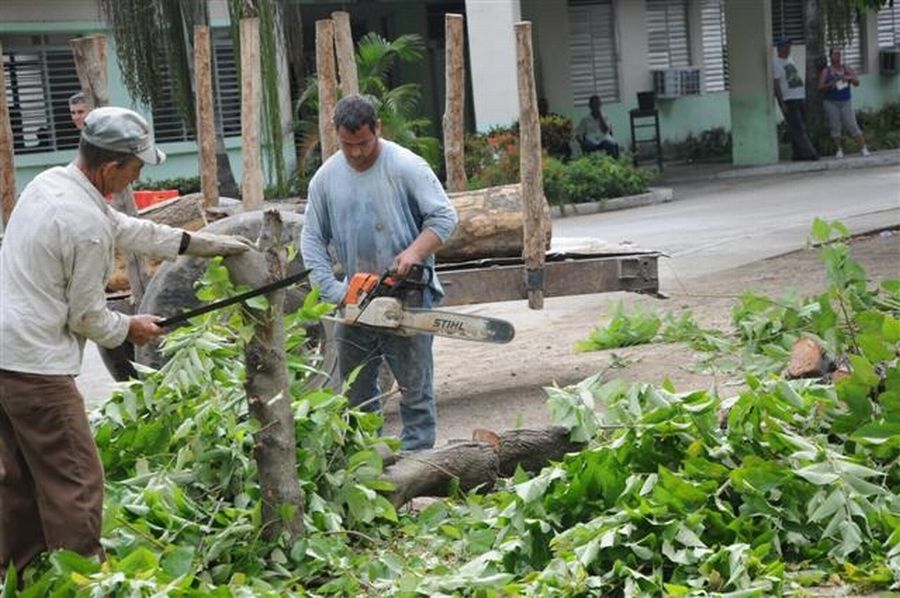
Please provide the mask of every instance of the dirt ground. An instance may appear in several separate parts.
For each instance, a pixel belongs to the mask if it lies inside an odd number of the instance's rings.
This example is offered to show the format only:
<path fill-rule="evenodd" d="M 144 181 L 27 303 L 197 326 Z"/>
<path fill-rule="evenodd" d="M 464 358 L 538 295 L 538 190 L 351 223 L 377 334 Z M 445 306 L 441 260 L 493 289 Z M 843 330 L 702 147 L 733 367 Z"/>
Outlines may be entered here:
<path fill-rule="evenodd" d="M 691 349 L 679 344 L 659 344 L 597 352 L 575 353 L 574 344 L 587 336 L 592 326 L 608 322 L 613 306 L 620 301 L 629 307 L 639 303 L 658 312 L 691 310 L 699 324 L 729 330 L 731 310 L 739 294 L 747 289 L 776 298 L 793 288 L 804 296 L 822 291 L 824 284 L 824 271 L 816 249 L 807 249 L 698 278 L 672 270 L 672 265 L 660 258 L 660 277 L 675 282 L 663 284 L 661 290 L 670 297 L 664 300 L 624 293 L 617 293 L 548 299 L 543 311 L 530 311 L 522 301 L 458 308 L 462 311 L 509 319 L 516 326 L 516 338 L 508 345 L 491 345 L 440 339 L 435 340 L 435 387 L 438 399 L 438 446 L 451 439 L 469 438 L 474 427 L 498 431 L 518 427 L 539 427 L 548 424 L 543 387 L 574 383 L 603 370 L 606 377 L 659 384 L 668 377 L 679 390 L 717 386 L 724 395 L 740 382 L 691 372 L 686 369 L 697 357 Z M 900 277 L 900 231 L 894 230 L 854 239 L 851 255 L 862 264 L 872 282 Z M 399 433 L 397 399 L 388 400 L 386 433 Z M 630 362 L 625 368 L 609 368 L 612 352 Z"/>

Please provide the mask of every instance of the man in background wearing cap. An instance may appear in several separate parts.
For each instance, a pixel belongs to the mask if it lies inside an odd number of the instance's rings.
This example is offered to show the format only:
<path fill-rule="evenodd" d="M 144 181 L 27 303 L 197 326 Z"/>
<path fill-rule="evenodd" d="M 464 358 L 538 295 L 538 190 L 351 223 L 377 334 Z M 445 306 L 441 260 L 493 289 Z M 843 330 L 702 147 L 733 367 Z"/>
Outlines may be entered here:
<path fill-rule="evenodd" d="M 787 124 L 792 144 L 792 157 L 793 161 L 810 160 L 818 160 L 819 156 L 812 146 L 807 133 L 805 122 L 805 90 L 804 81 L 790 54 L 791 46 L 791 39 L 782 36 L 776 43 L 777 49 L 777 55 L 773 62 L 774 92 L 778 103 Z"/>
<path fill-rule="evenodd" d="M 122 191 L 138 178 L 143 164 L 160 164 L 166 157 L 153 143 L 147 122 L 135 112 L 109 106 L 94 110 L 86 117 L 76 160 L 67 166 L 51 168 L 32 180 L 22 193 L 9 220 L 0 253 L 0 410 L 0 573 L 13 564 L 19 571 L 41 551 L 64 548 L 103 559 L 100 541 L 103 493 L 103 474 L 81 396 L 73 380 L 80 371 L 85 338 L 112 349 L 127 340 L 135 344 L 144 344 L 164 334 L 154 315 L 144 314 L 130 316 L 107 309 L 104 284 L 112 271 L 115 247 L 171 259 L 182 253 L 198 256 L 231 255 L 249 250 L 250 243 L 240 238 L 185 231 L 122 215 L 109 206 L 103 196 Z"/>

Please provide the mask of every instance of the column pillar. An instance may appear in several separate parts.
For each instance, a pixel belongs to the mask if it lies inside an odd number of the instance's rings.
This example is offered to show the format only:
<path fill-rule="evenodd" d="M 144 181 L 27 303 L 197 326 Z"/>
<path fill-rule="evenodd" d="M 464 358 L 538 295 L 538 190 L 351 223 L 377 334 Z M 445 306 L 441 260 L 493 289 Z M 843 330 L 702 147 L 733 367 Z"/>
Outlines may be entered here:
<path fill-rule="evenodd" d="M 484 132 L 495 126 L 508 126 L 518 119 L 519 114 L 514 23 L 521 20 L 520 0 L 466 0 L 466 18 L 476 127 L 479 132 Z"/>
<path fill-rule="evenodd" d="M 758 165 L 778 163 L 778 147 L 776 129 L 776 114 L 777 106 L 774 100 L 772 69 L 772 41 L 771 0 L 762 0 L 750 2 L 743 0 L 726 0 L 726 26 L 728 53 L 732 145 L 732 157 L 734 165 Z"/>

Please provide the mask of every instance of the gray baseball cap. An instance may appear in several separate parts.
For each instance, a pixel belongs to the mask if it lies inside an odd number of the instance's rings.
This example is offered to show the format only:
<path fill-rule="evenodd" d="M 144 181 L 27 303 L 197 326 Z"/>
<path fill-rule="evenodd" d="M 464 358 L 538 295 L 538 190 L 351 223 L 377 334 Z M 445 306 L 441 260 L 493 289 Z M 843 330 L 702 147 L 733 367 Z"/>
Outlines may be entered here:
<path fill-rule="evenodd" d="M 150 126 L 144 118 L 132 110 L 118 107 L 101 107 L 91 111 L 85 119 L 81 137 L 87 142 L 99 148 L 136 156 L 146 164 L 155 165 L 162 163 L 167 156 L 153 142 Z"/>

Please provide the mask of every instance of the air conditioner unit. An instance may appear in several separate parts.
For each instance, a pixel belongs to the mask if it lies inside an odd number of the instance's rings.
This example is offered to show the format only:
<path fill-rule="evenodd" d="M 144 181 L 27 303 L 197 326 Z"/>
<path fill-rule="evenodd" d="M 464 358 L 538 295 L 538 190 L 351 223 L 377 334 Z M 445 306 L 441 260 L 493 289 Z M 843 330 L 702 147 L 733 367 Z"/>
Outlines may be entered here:
<path fill-rule="evenodd" d="M 676 98 L 691 95 L 699 95 L 701 91 L 701 69 L 697 67 L 672 67 L 674 68 L 652 70 L 654 90 L 658 99 Z"/>
<path fill-rule="evenodd" d="M 879 52 L 879 69 L 881 74 L 892 75 L 900 72 L 900 47 L 893 47 L 889 48 L 882 48 Z"/>

